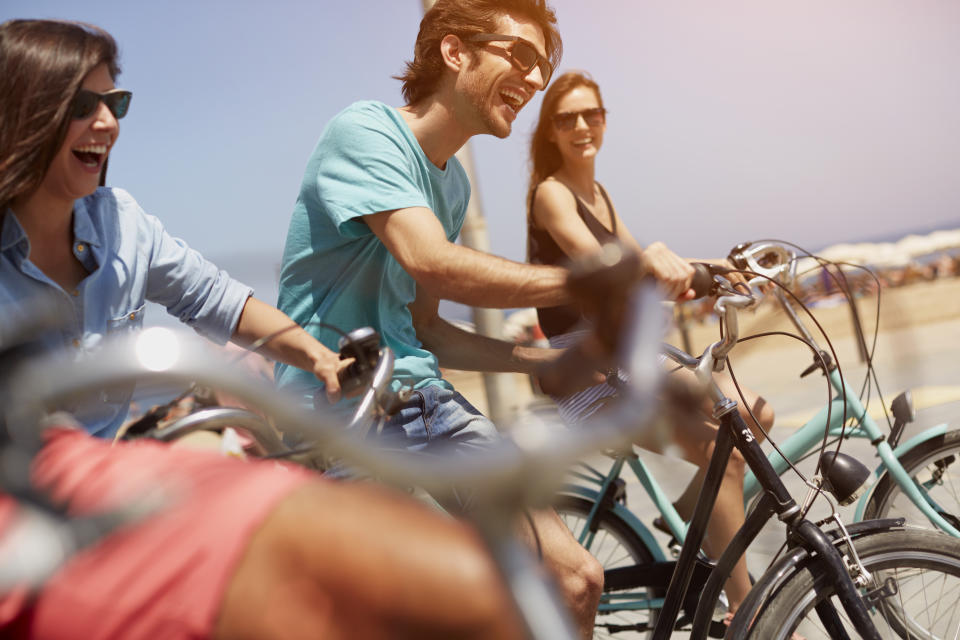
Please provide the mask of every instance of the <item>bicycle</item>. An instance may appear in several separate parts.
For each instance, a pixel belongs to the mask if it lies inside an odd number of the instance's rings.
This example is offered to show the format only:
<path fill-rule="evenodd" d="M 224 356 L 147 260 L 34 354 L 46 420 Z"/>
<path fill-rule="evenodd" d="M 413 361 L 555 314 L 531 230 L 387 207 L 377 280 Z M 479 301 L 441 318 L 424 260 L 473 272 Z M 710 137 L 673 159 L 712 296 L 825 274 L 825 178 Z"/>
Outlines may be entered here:
<path fill-rule="evenodd" d="M 471 515 L 502 571 L 533 638 L 572 638 L 571 630 L 549 587 L 542 581 L 536 559 L 511 536 L 518 508 L 525 505 L 546 506 L 562 481 L 563 470 L 590 450 L 626 447 L 648 423 L 636 417 L 652 412 L 654 384 L 659 377 L 655 361 L 656 346 L 636 338 L 660 322 L 656 306 L 640 300 L 625 305 L 633 317 L 623 323 L 630 330 L 622 341 L 611 338 L 618 320 L 597 323 L 600 342 L 626 344 L 627 353 L 620 363 L 631 372 L 634 385 L 627 391 L 621 410 L 596 419 L 589 430 L 567 431 L 543 422 L 528 422 L 516 428 L 512 437 L 491 450 L 453 459 L 382 450 L 342 429 L 321 412 L 303 410 L 298 397 L 262 385 L 211 358 L 206 344 L 161 328 L 103 346 L 95 357 L 86 356 L 70 365 L 52 357 L 29 361 L 14 378 L 10 397 L 16 399 L 15 406 L 7 407 L 9 432 L 13 443 L 30 438 L 32 427 L 50 404 L 109 386 L 137 381 L 185 384 L 200 381 L 246 399 L 272 417 L 282 428 L 399 486 L 419 485 L 435 495 L 449 494 L 451 487 L 469 485 L 479 492 L 479 509 Z M 844 548 L 852 555 L 868 541 L 885 540 L 898 521 L 872 522 L 826 534 L 801 516 L 802 508 L 794 503 L 753 443 L 725 428 L 705 486 L 711 486 L 735 439 L 759 474 L 770 495 L 760 502 L 768 515 L 776 511 L 791 524 L 800 543 L 777 574 L 760 576 L 763 585 L 796 587 L 803 568 L 830 575 L 836 585 L 842 586 L 841 607 L 852 616 L 864 637 L 879 638 L 837 547 Z M 689 578 L 702 532 L 697 533 L 710 511 L 709 492 L 705 490 L 679 563 L 677 586 L 671 585 L 664 603 L 666 607 L 681 607 L 683 578 Z M 897 541 L 925 550 L 948 570 L 951 561 L 960 564 L 960 542 L 950 540 L 945 549 L 936 548 L 919 534 L 900 532 Z M 612 296 L 587 275 L 573 274 L 571 283 L 600 300 L 609 301 Z M 574 349 L 554 367 L 554 374 L 573 377 L 586 368 Z M 766 620 L 764 613 L 782 590 L 768 588 L 756 597 L 757 621 Z M 817 607 L 824 617 L 838 617 L 833 604 Z M 874 596 L 882 607 L 902 611 L 881 594 Z M 862 582 L 867 574 L 860 566 L 855 573 Z M 633 274 L 637 266 L 626 266 L 621 270 Z"/>
<path fill-rule="evenodd" d="M 667 522 L 674 535 L 674 550 L 684 538 L 685 525 L 643 461 L 631 450 L 616 452 L 611 468 L 605 474 L 589 465 L 582 465 L 585 471 L 572 474 L 585 483 L 566 485 L 558 500 L 557 509 L 578 538 L 601 560 L 607 570 L 607 593 L 599 606 L 597 638 L 604 630 L 612 634 L 652 629 L 662 603 L 662 594 L 672 570 L 672 565 L 651 532 L 626 506 L 625 484 L 620 476 L 625 466 L 631 469 Z M 822 439 L 826 424 L 830 424 L 838 437 L 842 433 L 846 415 L 853 414 L 861 419 L 857 430 L 847 429 L 846 437 L 871 437 L 876 447 L 884 443 L 873 435 L 879 429 L 865 412 L 857 397 L 847 391 L 850 408 L 845 413 L 842 400 L 834 400 L 832 420 L 829 406 L 820 417 L 809 423 L 769 457 L 778 476 L 789 466 L 779 451 L 791 458 L 800 441 L 804 454 Z M 761 245 L 741 261 L 742 266 L 765 272 L 772 277 L 793 264 L 792 259 L 778 250 L 774 252 L 775 264 L 769 264 L 771 245 Z M 736 315 L 721 314 L 725 344 L 737 341 Z M 684 366 L 695 368 L 698 362 L 678 349 L 664 345 L 665 355 Z M 646 573 L 657 576 L 634 586 L 640 589 L 632 593 L 630 582 L 621 580 L 631 566 L 641 567 L 632 574 Z M 748 501 L 763 488 L 751 469 L 745 493 Z M 898 435 L 904 423 L 904 397 L 894 402 L 897 419 L 893 432 Z M 818 348 L 825 369 L 831 372 L 830 380 L 839 388 L 845 388 L 835 367 L 831 368 Z M 930 442 L 935 430 L 930 430 L 905 444 L 902 451 L 908 451 L 914 443 Z M 679 627 L 688 624 L 696 603 L 695 599 L 685 602 L 686 617 L 678 620 Z M 702 585 L 706 578 L 705 564 L 695 576 L 696 585 Z M 875 490 L 861 501 L 862 505 L 882 494 Z M 705 352 L 705 356 L 712 350 L 726 353 L 715 343 Z M 715 634 L 721 631 L 720 623 L 715 623 L 710 631 Z M 766 267 L 759 265 L 756 255 L 764 255 Z M 785 296 L 781 293 L 780 300 L 791 310 Z M 744 252 L 750 247 L 742 246 L 739 251 Z M 898 477 L 884 474 L 883 478 Z"/>

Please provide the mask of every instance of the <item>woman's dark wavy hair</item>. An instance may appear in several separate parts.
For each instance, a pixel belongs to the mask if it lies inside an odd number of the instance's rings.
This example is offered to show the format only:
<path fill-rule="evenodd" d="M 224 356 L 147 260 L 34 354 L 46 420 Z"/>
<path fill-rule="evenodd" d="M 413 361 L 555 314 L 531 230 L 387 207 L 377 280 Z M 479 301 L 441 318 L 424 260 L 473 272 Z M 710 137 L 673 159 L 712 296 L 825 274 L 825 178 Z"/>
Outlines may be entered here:
<path fill-rule="evenodd" d="M 71 104 L 85 77 L 100 64 L 106 64 L 112 77 L 116 79 L 120 72 L 116 42 L 109 34 L 96 26 L 76 22 L 19 19 L 0 23 L 0 220 L 14 199 L 31 193 L 39 187 L 48 169 L 65 138 L 71 119 Z"/>
<path fill-rule="evenodd" d="M 445 69 L 440 50 L 440 43 L 445 36 L 453 34 L 463 38 L 482 33 L 495 32 L 500 18 L 505 14 L 529 19 L 540 27 L 544 35 L 547 56 L 555 68 L 559 64 L 562 53 L 562 42 L 556 27 L 556 14 L 543 0 L 437 0 L 435 4 L 423 17 L 415 45 L 413 61 L 406 62 L 406 72 L 394 78 L 403 81 L 402 92 L 407 105 L 413 105 L 434 93 Z"/>
<path fill-rule="evenodd" d="M 562 157 L 556 144 L 550 140 L 552 125 L 552 118 L 555 114 L 558 102 L 573 89 L 580 87 L 587 87 L 595 92 L 600 108 L 604 106 L 599 87 L 589 74 L 583 71 L 569 71 L 556 78 L 545 92 L 541 105 L 538 120 L 531 139 L 530 152 L 530 180 L 528 188 L 528 199 L 537 185 L 562 167 Z"/>

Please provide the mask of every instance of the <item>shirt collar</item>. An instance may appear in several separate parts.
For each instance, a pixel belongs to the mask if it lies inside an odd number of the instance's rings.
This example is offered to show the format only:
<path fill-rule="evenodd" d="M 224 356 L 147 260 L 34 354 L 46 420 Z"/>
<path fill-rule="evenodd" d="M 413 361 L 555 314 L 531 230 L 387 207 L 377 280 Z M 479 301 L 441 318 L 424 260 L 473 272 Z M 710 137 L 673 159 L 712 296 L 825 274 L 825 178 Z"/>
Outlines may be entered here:
<path fill-rule="evenodd" d="M 28 253 L 29 243 L 25 232 L 16 217 L 12 209 L 7 208 L 3 217 L 2 224 L 0 228 L 0 252 L 5 253 L 16 247 L 21 247 L 21 255 L 25 255 Z"/>
<path fill-rule="evenodd" d="M 8 207 L 3 218 L 0 228 L 0 252 L 5 253 L 14 248 L 20 248 L 19 255 L 24 258 L 29 252 L 29 240 L 13 211 Z M 101 239 L 92 221 L 84 199 L 76 200 L 74 208 L 73 223 L 75 240 L 96 247 L 100 247 Z"/>

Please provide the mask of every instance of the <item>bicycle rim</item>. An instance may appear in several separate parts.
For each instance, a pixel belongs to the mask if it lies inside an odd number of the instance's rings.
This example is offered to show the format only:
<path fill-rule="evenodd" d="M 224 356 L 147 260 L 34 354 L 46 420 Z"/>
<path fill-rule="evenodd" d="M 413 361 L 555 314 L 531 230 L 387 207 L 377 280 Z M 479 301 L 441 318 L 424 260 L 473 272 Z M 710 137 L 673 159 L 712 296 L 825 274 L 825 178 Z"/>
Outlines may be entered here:
<path fill-rule="evenodd" d="M 906 638 L 924 640 L 960 637 L 960 541 L 937 532 L 912 530 L 879 533 L 860 540 L 855 543 L 862 561 L 872 575 L 871 582 L 859 592 L 868 598 L 870 615 L 882 638 Z M 829 599 L 836 610 L 843 627 L 851 637 L 858 637 L 824 572 L 814 560 L 796 572 L 779 590 L 761 611 L 750 630 L 750 638 L 789 640 L 795 631 L 808 640 L 818 640 L 831 638 L 814 607 Z"/>

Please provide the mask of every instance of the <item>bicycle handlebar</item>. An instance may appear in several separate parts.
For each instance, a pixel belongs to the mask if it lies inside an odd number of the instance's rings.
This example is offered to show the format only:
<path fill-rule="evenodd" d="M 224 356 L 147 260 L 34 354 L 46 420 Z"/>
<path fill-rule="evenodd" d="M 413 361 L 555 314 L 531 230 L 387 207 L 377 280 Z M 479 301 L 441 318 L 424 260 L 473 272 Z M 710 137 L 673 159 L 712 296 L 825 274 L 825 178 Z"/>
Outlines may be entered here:
<path fill-rule="evenodd" d="M 729 252 L 728 259 L 739 269 L 755 273 L 778 281 L 789 286 L 794 282 L 796 275 L 797 256 L 793 250 L 781 244 L 770 241 L 740 243 Z"/>
<path fill-rule="evenodd" d="M 210 407 L 195 411 L 162 428 L 157 429 L 149 433 L 149 437 L 160 441 L 169 442 L 199 430 L 214 429 L 227 426 L 240 427 L 250 434 L 269 456 L 286 452 L 287 448 L 276 431 L 262 416 L 246 409 L 230 407 Z"/>

